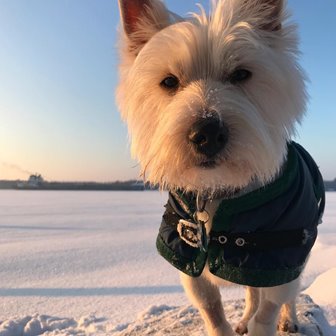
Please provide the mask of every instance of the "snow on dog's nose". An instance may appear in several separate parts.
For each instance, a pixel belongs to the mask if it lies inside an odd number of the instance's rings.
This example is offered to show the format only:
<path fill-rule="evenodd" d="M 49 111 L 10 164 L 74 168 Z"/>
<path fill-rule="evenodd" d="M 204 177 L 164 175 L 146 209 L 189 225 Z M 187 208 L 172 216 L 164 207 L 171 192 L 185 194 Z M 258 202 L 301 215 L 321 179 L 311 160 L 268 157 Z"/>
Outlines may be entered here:
<path fill-rule="evenodd" d="M 226 126 L 217 118 L 213 117 L 208 117 L 208 118 L 200 120 L 193 124 L 190 131 L 188 138 L 193 147 L 197 152 L 206 156 L 209 158 L 213 158 L 217 154 L 224 148 L 228 140 L 228 130 Z"/>

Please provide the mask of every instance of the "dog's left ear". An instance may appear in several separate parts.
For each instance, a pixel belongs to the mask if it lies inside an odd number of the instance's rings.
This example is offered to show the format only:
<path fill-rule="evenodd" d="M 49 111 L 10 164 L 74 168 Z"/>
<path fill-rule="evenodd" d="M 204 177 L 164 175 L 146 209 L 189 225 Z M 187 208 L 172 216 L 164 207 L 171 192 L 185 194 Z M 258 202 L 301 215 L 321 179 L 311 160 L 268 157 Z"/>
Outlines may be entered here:
<path fill-rule="evenodd" d="M 243 0 L 243 8 L 246 13 L 256 13 L 257 9 L 257 17 L 254 17 L 254 24 L 258 26 L 259 29 L 270 32 L 277 31 L 281 30 L 282 26 L 283 15 L 284 7 L 284 0 Z"/>
<path fill-rule="evenodd" d="M 123 28 L 127 39 L 128 39 L 129 50 L 134 53 L 137 54 L 144 44 L 146 44 L 153 35 L 157 32 L 169 25 L 169 12 L 164 5 L 162 1 L 158 0 L 119 0 L 119 5 Z"/>
<path fill-rule="evenodd" d="M 263 0 L 261 1 L 264 5 L 264 14 L 265 12 L 264 22 L 261 22 L 260 27 L 262 29 L 268 31 L 277 31 L 281 30 L 282 26 L 283 13 L 284 7 L 284 0 Z"/>

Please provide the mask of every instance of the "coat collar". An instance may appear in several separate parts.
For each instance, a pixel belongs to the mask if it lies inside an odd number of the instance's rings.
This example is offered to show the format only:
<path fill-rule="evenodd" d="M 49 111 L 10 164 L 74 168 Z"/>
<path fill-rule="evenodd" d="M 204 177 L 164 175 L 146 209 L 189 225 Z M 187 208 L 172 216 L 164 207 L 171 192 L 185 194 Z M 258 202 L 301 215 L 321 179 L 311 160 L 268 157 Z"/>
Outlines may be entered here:
<path fill-rule="evenodd" d="M 239 211 L 249 210 L 260 206 L 271 201 L 286 192 L 294 182 L 298 175 L 299 166 L 298 162 L 299 158 L 293 141 L 288 144 L 288 149 L 287 158 L 279 175 L 267 185 L 254 189 L 246 193 L 240 193 L 238 190 L 234 193 L 220 192 L 214 195 L 214 199 L 220 199 L 220 204 L 217 211 L 229 210 L 232 211 L 240 210 Z M 184 212 L 188 214 L 191 219 L 197 210 L 197 196 L 191 192 L 186 192 L 182 189 L 178 189 L 170 192 L 178 201 Z"/>

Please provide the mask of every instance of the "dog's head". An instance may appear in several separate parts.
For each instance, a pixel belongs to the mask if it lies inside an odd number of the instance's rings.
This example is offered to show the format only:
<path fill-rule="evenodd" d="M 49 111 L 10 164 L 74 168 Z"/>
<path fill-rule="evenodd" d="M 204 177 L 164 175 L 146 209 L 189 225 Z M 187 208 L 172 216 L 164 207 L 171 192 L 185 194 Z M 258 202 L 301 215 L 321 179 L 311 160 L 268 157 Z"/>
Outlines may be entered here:
<path fill-rule="evenodd" d="M 117 94 L 117 99 L 122 116 L 128 125 L 133 156 L 139 160 L 146 177 L 151 183 L 170 188 L 178 187 L 193 190 L 214 191 L 218 189 L 235 189 L 243 187 L 256 180 L 263 185 L 276 175 L 286 157 L 287 143 L 294 131 L 296 122 L 300 121 L 305 109 L 306 100 L 304 76 L 297 62 L 297 40 L 295 26 L 288 24 L 283 0 L 217 0 L 208 16 L 201 8 L 201 14 L 195 14 L 187 21 L 168 11 L 160 0 L 119 0 L 123 28 L 121 34 L 120 81 Z"/>

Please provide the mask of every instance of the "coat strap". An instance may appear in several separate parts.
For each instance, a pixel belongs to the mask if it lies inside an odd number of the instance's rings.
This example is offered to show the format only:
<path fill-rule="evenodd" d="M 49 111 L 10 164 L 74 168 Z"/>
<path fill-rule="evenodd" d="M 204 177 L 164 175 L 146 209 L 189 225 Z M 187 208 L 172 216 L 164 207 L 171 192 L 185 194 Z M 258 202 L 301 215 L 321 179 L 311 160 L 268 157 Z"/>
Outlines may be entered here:
<path fill-rule="evenodd" d="M 221 245 L 224 247 L 235 248 L 243 250 L 258 250 L 262 251 L 293 247 L 297 247 L 305 245 L 313 239 L 315 240 L 316 236 L 316 228 L 312 230 L 302 229 L 291 230 L 285 231 L 263 232 L 239 233 L 217 232 L 210 232 L 210 242 Z"/>

